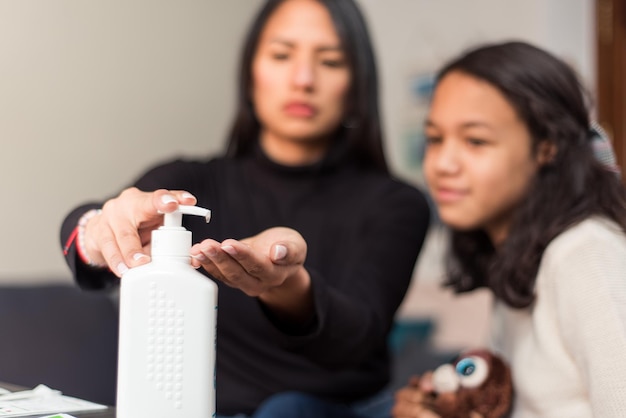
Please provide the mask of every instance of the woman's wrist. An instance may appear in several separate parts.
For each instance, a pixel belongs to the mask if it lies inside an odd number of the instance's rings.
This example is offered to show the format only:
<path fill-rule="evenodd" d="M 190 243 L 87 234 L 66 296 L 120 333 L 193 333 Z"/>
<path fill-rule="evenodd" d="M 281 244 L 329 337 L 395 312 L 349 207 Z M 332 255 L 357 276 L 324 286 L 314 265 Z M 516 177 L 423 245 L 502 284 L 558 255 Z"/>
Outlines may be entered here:
<path fill-rule="evenodd" d="M 86 246 L 86 235 L 87 223 L 95 217 L 101 214 L 101 209 L 91 209 L 81 216 L 78 222 L 77 230 L 76 245 L 77 252 L 80 259 L 86 265 L 97 268 L 102 268 L 106 267 L 106 263 L 96 261 L 90 256 Z"/>
<path fill-rule="evenodd" d="M 282 285 L 275 288 L 270 289 L 263 294 L 259 296 L 259 299 L 278 316 L 289 319 L 294 322 L 300 322 L 309 320 L 314 312 L 310 275 L 304 266 L 300 266 L 296 272 L 285 280 Z"/>

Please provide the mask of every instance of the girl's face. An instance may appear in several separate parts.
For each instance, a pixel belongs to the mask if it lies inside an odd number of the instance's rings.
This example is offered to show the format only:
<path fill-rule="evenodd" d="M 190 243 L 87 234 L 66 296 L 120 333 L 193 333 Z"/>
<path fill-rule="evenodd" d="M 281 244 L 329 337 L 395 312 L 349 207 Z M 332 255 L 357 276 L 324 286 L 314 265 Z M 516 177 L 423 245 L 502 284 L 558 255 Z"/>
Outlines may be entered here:
<path fill-rule="evenodd" d="M 436 204 L 442 221 L 454 229 L 463 230 L 484 229 L 496 245 L 506 237 L 513 213 L 526 194 L 530 183 L 538 168 L 538 163 L 532 152 L 531 137 L 526 126 L 506 99 L 496 88 L 486 82 L 460 72 L 450 72 L 440 81 L 435 91 L 425 129 L 428 142 L 424 164 L 424 172 L 428 186 Z"/>
<path fill-rule="evenodd" d="M 351 73 L 330 15 L 322 4 L 314 0 L 287 0 L 279 6 L 268 20 L 261 34 L 252 65 L 252 97 L 257 117 L 262 124 L 261 140 L 263 147 L 270 157 L 282 163 L 295 165 L 313 162 L 321 158 L 327 148 L 330 136 L 339 126 L 343 118 L 347 93 L 351 82 Z"/>

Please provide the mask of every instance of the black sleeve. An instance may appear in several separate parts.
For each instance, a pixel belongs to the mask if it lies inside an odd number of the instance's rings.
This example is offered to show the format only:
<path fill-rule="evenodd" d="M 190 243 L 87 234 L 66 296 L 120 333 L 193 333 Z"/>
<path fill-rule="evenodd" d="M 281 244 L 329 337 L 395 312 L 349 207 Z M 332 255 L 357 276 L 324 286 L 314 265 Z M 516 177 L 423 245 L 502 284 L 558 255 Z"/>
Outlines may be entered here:
<path fill-rule="evenodd" d="M 292 335 L 282 340 L 289 350 L 301 353 L 317 363 L 330 367 L 348 367 L 360 364 L 375 352 L 386 353 L 386 342 L 395 314 L 407 291 L 418 256 L 423 244 L 430 222 L 430 208 L 422 193 L 408 186 L 389 191 L 381 201 L 374 202 L 366 208 L 365 225 L 354 248 L 341 248 L 348 272 L 341 277 L 326 277 L 318 272 L 310 269 L 316 314 L 316 322 L 306 335 Z"/>

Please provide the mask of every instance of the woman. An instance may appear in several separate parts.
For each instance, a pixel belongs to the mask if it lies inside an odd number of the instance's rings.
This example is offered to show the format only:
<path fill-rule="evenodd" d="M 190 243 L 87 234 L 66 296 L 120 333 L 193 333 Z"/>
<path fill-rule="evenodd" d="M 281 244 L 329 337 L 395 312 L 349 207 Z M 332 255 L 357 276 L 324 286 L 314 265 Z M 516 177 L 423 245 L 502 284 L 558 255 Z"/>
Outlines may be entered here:
<path fill-rule="evenodd" d="M 84 205 L 72 211 L 63 223 L 61 239 L 66 249 L 68 263 L 82 288 L 102 289 L 117 285 L 117 279 L 129 268 L 148 262 L 150 232 L 163 221 L 159 213 L 172 211 L 180 204 L 196 204 L 212 209 L 213 219 L 207 226 L 190 218 L 185 223 L 198 243 L 192 249 L 193 263 L 219 283 L 219 313 L 217 329 L 217 410 L 219 415 L 279 416 L 277 410 L 289 417 L 299 417 L 297 409 L 336 408 L 342 413 L 351 411 L 383 388 L 389 379 L 389 358 L 385 341 L 394 315 L 406 291 L 430 220 L 427 202 L 418 190 L 391 178 L 384 158 L 378 109 L 377 77 L 370 40 L 361 14 L 352 0 L 270 0 L 262 7 L 246 38 L 239 77 L 238 106 L 226 156 L 207 160 L 170 162 L 150 170 L 131 187 L 103 204 Z M 70 240 L 73 230 L 78 240 Z"/>
<path fill-rule="evenodd" d="M 452 229 L 450 283 L 459 293 L 485 286 L 492 290 L 497 300 L 494 316 L 494 345 L 510 363 L 516 395 L 512 417 L 622 417 L 626 412 L 626 286 L 626 192 L 613 165 L 600 163 L 591 146 L 598 132 L 591 126 L 581 87 L 573 71 L 566 64 L 546 52 L 525 43 L 514 42 L 481 47 L 451 62 L 440 71 L 425 129 L 428 140 L 424 166 L 426 180 L 443 222 Z M 433 389 L 429 375 L 416 385 L 398 391 L 393 417 L 428 417 L 418 399 Z"/>

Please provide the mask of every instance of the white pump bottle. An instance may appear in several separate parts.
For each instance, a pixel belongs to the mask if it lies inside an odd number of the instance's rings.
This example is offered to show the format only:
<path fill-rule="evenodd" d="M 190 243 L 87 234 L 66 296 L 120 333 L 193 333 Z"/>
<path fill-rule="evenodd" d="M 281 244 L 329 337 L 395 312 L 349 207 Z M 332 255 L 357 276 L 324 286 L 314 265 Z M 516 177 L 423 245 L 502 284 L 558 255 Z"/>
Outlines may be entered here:
<path fill-rule="evenodd" d="M 164 225 L 152 232 L 152 259 L 150 263 L 129 270 L 122 276 L 120 294 L 120 317 L 116 414 L 118 418 L 209 418 L 215 415 L 215 356 L 217 301 L 217 285 L 190 265 L 191 232 L 181 226 L 183 214 L 203 216 L 209 221 L 210 211 L 200 207 L 180 205 L 176 212 L 164 214 Z"/>

